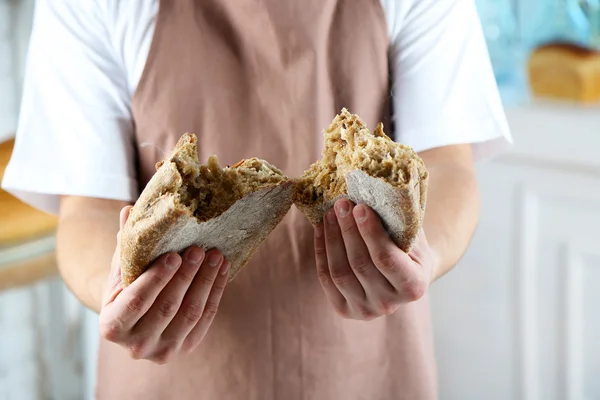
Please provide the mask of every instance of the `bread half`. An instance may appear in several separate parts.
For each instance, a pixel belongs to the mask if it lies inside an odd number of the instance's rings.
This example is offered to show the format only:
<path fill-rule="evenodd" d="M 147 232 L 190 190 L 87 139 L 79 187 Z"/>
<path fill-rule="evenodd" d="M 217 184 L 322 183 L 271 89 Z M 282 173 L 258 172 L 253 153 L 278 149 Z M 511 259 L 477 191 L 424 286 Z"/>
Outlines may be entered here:
<path fill-rule="evenodd" d="M 358 117 L 343 109 L 324 133 L 325 145 L 321 159 L 309 167 L 297 181 L 295 192 L 295 204 L 314 225 L 321 222 L 325 213 L 339 198 L 348 198 L 356 204 L 361 203 L 372 207 L 382 220 L 384 226 L 396 244 L 405 252 L 410 251 L 422 225 L 426 204 L 428 173 L 421 158 L 408 146 L 395 142 L 385 135 L 381 122 L 372 133 Z"/>
<path fill-rule="evenodd" d="M 194 134 L 183 134 L 169 157 L 157 164 L 157 170 L 130 211 L 130 215 L 121 233 L 121 250 L 120 255 L 123 286 L 129 285 L 157 258 L 166 252 L 181 252 L 193 244 L 207 250 L 213 248 L 219 249 L 230 263 L 229 281 L 233 279 L 250 258 L 253 253 L 282 219 L 293 203 L 293 192 L 294 182 L 274 166 L 263 160 L 255 158 L 243 160 L 232 167 L 220 168 L 216 157 L 210 157 L 206 165 L 201 165 L 198 158 L 197 139 Z"/>

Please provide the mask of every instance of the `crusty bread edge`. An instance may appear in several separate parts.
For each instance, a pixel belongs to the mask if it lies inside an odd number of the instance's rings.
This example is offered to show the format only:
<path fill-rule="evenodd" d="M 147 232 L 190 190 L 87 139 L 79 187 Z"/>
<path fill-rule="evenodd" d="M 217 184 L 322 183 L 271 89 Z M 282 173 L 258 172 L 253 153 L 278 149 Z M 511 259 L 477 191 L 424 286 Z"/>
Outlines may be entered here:
<path fill-rule="evenodd" d="M 227 211 L 209 221 L 199 223 L 189 210 L 176 202 L 173 194 L 167 194 L 162 196 L 148 209 L 144 216 L 140 218 L 123 230 L 121 237 L 121 251 L 120 255 L 123 285 L 127 286 L 140 276 L 155 260 L 163 254 L 170 251 L 180 252 L 189 246 L 182 246 L 178 248 L 164 249 L 161 240 L 168 235 L 170 230 L 175 230 L 188 223 L 195 223 L 200 228 L 210 224 L 217 225 L 222 221 L 236 221 L 235 215 L 247 211 L 248 207 L 254 200 L 258 206 L 263 206 L 260 198 L 275 193 L 277 200 L 271 202 L 274 213 L 271 218 L 267 218 L 261 221 L 262 229 L 244 240 L 240 245 L 236 246 L 236 252 L 229 248 L 218 248 L 231 265 L 228 280 L 231 281 L 248 262 L 260 245 L 285 216 L 293 204 L 293 191 L 294 181 L 287 180 L 251 193 L 235 202 Z M 185 238 L 190 244 L 197 245 L 206 250 L 212 249 L 203 244 L 209 242 L 218 242 L 213 238 L 205 237 Z M 232 226 L 228 230 L 235 231 L 240 227 Z"/>
<path fill-rule="evenodd" d="M 147 211 L 147 215 L 136 218 L 135 224 L 128 221 L 122 231 L 120 239 L 120 250 L 121 278 L 124 286 L 127 286 L 140 276 L 157 257 L 154 251 L 153 251 L 160 239 L 160 232 L 164 232 L 172 229 L 180 218 L 190 218 L 190 212 L 181 206 L 177 205 L 173 194 L 168 194 L 160 197 Z"/>
<path fill-rule="evenodd" d="M 152 245 L 153 241 L 142 233 L 146 230 L 157 232 L 168 230 L 181 217 L 192 213 L 177 201 L 177 193 L 183 182 L 179 172 L 173 162 L 161 162 L 158 169 L 129 212 L 129 216 L 120 234 L 119 255 L 121 266 L 121 277 L 125 287 L 134 281 L 148 266 L 147 261 L 149 252 L 145 246 Z M 178 144 L 183 144 L 182 139 Z"/>

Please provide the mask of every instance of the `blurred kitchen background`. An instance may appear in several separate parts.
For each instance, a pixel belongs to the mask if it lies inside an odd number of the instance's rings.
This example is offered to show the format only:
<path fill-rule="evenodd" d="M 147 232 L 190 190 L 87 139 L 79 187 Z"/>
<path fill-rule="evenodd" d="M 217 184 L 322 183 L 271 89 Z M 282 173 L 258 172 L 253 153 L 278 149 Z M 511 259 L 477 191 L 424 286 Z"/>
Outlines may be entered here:
<path fill-rule="evenodd" d="M 600 0 L 477 0 L 490 54 L 516 144 L 504 155 L 478 166 L 483 205 L 479 227 L 467 254 L 456 269 L 431 288 L 441 399 L 453 400 L 585 400 L 600 399 L 600 56 L 594 51 L 600 51 Z M 55 218 L 37 212 L 0 190 L 0 400 L 47 400 L 92 399 L 97 317 L 80 306 L 58 278 L 54 255 Z M 9 158 L 19 110 L 19 100 L 34 0 L 0 0 L 0 177 Z M 559 46 L 544 46 L 553 42 L 564 43 Z"/>

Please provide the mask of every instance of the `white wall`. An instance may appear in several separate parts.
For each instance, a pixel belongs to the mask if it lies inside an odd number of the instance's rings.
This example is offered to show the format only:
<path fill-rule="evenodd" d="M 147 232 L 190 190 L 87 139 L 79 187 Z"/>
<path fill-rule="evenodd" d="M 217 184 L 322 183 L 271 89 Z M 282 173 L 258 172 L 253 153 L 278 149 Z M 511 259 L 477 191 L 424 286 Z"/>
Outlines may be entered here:
<path fill-rule="evenodd" d="M 0 0 L 0 141 L 4 140 L 15 131 L 17 123 L 19 103 L 24 70 L 27 47 L 33 15 L 34 0 Z"/>
<path fill-rule="evenodd" d="M 14 130 L 16 123 L 16 87 L 17 87 L 13 51 L 14 51 L 12 30 L 13 26 L 13 20 L 12 16 L 14 7 L 12 2 L 8 0 L 0 0 L 0 141 L 9 133 Z"/>

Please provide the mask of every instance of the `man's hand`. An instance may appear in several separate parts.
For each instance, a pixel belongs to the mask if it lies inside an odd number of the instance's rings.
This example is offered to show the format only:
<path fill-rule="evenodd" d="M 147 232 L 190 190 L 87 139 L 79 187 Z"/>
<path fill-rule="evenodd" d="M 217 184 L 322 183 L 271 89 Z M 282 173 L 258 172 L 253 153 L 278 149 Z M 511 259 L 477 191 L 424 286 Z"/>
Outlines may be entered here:
<path fill-rule="evenodd" d="M 431 281 L 434 262 L 434 255 L 428 244 L 422 230 L 412 251 L 408 254 L 399 249 L 389 236 L 376 213 L 370 207 L 363 205 L 354 206 L 352 202 L 343 199 L 337 201 L 334 208 L 326 213 L 323 222 L 315 227 L 315 251 L 318 276 L 328 298 L 338 313 L 345 318 L 363 320 L 369 320 L 395 312 L 401 304 L 418 300 L 425 294 Z"/>
<path fill-rule="evenodd" d="M 229 264 L 218 251 L 211 250 L 205 253 L 200 247 L 190 247 L 181 256 L 176 253 L 164 254 L 128 287 L 122 289 L 119 257 L 119 244 L 113 256 L 108 286 L 105 292 L 99 318 L 101 335 L 106 339 L 116 343 L 127 349 L 134 359 L 147 359 L 160 364 L 166 363 L 173 356 L 182 351 L 191 352 L 201 342 L 212 322 L 217 311 L 228 277 Z M 130 207 L 126 207 L 121 212 L 120 230 L 128 216 Z"/>

